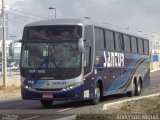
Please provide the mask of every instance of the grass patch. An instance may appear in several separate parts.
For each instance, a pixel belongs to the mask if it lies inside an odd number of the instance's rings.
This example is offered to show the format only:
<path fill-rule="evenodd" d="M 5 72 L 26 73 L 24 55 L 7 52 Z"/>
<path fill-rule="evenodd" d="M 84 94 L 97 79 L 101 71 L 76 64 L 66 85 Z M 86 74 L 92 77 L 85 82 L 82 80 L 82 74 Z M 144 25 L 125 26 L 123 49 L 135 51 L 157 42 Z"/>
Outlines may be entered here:
<path fill-rule="evenodd" d="M 108 115 L 94 114 L 80 114 L 82 115 L 77 115 L 76 119 L 74 120 L 114 120 L 116 117 L 113 115 Z"/>
<path fill-rule="evenodd" d="M 140 114 L 138 113 L 143 114 L 156 114 L 160 113 L 160 96 L 155 96 L 157 97 L 146 98 L 138 100 L 129 101 L 128 103 L 128 101 L 123 103 L 119 108 L 115 108 L 111 109 L 112 113 L 115 114 Z M 115 112 L 116 111 L 118 112 Z"/>
<path fill-rule="evenodd" d="M 20 94 L 20 87 L 12 86 L 10 87 L 0 86 L 0 90 L 1 92 L 0 93 L 3 94 Z"/>
<path fill-rule="evenodd" d="M 160 112 L 160 104 L 158 104 L 155 106 L 155 110 L 159 110 Z"/>
<path fill-rule="evenodd" d="M 6 88 L 4 86 L 0 86 L 0 90 L 4 90 Z"/>

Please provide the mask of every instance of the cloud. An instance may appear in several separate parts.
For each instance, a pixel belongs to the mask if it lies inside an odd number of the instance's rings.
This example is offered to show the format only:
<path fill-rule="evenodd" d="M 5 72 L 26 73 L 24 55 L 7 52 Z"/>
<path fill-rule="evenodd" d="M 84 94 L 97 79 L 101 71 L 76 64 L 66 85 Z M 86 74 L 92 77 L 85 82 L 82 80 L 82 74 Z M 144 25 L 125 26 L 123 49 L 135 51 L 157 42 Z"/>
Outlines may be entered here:
<path fill-rule="evenodd" d="M 54 17 L 54 11 L 47 8 L 52 7 L 56 7 L 57 13 L 57 18 L 83 18 L 87 16 L 91 17 L 92 20 L 100 23 L 104 23 L 105 21 L 106 16 L 115 16 L 110 18 L 106 20 L 111 24 L 125 28 L 129 27 L 131 30 L 136 31 L 143 30 L 141 31 L 147 32 L 160 31 L 160 25 L 159 21 L 160 17 L 160 7 L 159 9 L 160 1 L 158 0 L 147 1 L 145 0 L 78 0 L 44 0 L 46 1 L 38 0 L 21 0 L 23 1 L 18 1 L 10 7 L 13 9 L 16 9 L 23 12 L 28 12 L 32 14 L 30 15 L 23 13 L 23 15 L 27 17 L 26 18 L 21 16 L 14 18 L 17 20 L 23 21 L 25 23 L 42 19 L 44 19 L 34 16 L 35 15 L 41 16 L 48 19 L 53 19 Z M 19 25 L 17 26 L 22 28 L 23 24 L 17 24 Z M 10 12 L 14 12 L 16 11 L 12 11 Z M 20 11 L 19 13 L 16 14 L 20 14 Z"/>

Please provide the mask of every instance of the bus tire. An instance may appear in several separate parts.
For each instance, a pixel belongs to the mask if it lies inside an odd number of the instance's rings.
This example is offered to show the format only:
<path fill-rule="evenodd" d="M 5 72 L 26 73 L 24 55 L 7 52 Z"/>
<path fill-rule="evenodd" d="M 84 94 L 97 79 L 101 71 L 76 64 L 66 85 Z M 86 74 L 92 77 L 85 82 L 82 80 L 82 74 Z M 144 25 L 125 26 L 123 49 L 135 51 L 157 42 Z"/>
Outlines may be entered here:
<path fill-rule="evenodd" d="M 40 100 L 42 106 L 46 108 L 48 108 L 52 106 L 53 100 Z"/>
<path fill-rule="evenodd" d="M 141 92 L 142 88 L 140 80 L 139 80 L 135 87 L 135 95 L 138 96 L 142 93 Z"/>
<path fill-rule="evenodd" d="M 100 102 L 100 98 L 101 94 L 99 84 L 97 84 L 95 90 L 95 91 L 94 95 L 95 93 L 94 97 L 95 96 L 92 100 L 91 98 L 91 104 L 94 105 L 98 104 Z"/>
<path fill-rule="evenodd" d="M 136 83 L 134 81 L 132 91 L 128 91 L 127 94 L 128 97 L 132 97 L 135 96 Z"/>

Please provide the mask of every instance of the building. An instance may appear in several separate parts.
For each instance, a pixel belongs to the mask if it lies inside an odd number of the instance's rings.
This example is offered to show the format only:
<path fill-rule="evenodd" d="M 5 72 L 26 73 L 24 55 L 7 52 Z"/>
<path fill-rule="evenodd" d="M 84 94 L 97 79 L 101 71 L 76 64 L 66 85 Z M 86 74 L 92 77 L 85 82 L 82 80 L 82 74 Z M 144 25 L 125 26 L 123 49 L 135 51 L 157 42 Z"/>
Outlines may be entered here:
<path fill-rule="evenodd" d="M 151 45 L 152 49 L 156 50 L 160 50 L 160 32 L 155 32 L 151 33 L 151 44 L 152 46 Z"/>
<path fill-rule="evenodd" d="M 9 57 L 9 45 L 12 40 L 6 40 L 6 48 L 7 60 L 11 60 L 11 59 L 17 62 L 19 62 L 20 58 L 21 47 L 21 43 L 17 43 L 13 46 L 15 46 L 14 54 L 15 52 L 14 57 L 13 59 L 10 55 Z M 0 52 L 2 52 L 2 39 L 0 42 Z"/>

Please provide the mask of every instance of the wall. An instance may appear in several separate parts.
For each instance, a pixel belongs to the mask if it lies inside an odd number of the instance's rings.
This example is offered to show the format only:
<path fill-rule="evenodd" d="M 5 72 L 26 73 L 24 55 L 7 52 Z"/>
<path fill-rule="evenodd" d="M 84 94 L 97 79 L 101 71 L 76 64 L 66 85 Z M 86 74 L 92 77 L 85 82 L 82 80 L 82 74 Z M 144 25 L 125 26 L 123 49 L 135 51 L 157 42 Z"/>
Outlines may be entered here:
<path fill-rule="evenodd" d="M 14 75 L 16 76 L 7 76 L 7 86 L 15 86 L 19 87 L 21 83 L 20 82 L 20 76 L 18 75 Z M 3 84 L 3 80 L 1 76 L 0 78 L 0 86 L 4 85 Z"/>
<path fill-rule="evenodd" d="M 151 62 L 150 65 L 150 69 L 151 71 L 154 70 L 160 69 L 160 62 Z"/>

